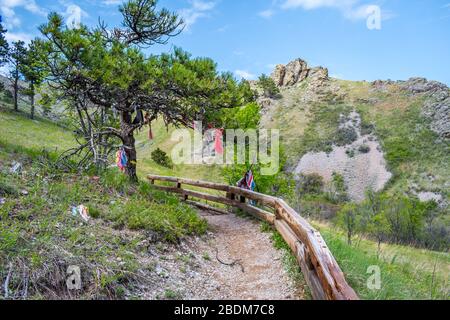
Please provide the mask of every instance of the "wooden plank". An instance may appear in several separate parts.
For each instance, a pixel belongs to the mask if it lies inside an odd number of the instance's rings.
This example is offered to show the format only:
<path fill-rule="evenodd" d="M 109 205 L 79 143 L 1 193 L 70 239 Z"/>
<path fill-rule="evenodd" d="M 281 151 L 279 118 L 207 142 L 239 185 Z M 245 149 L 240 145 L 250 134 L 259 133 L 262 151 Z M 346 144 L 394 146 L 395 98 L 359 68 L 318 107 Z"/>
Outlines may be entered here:
<path fill-rule="evenodd" d="M 149 175 L 146 177 L 150 180 L 160 181 L 164 182 L 168 182 L 179 183 L 187 185 L 200 187 L 210 189 L 222 191 L 228 191 L 229 187 L 228 185 L 215 183 L 189 179 L 180 178 L 163 176 Z"/>
<path fill-rule="evenodd" d="M 175 187 L 163 186 L 156 185 L 152 185 L 153 188 L 163 191 L 168 192 L 181 194 L 183 190 Z"/>
<path fill-rule="evenodd" d="M 254 216 L 259 219 L 267 222 L 272 225 L 274 224 L 275 220 L 275 215 L 262 209 L 252 206 L 248 204 L 237 202 L 236 201 L 234 206 L 235 206 L 244 211 Z"/>
<path fill-rule="evenodd" d="M 229 214 L 229 212 L 225 210 L 224 210 L 205 204 L 189 200 L 186 201 L 187 204 L 195 206 L 203 210 L 216 212 L 220 214 L 225 215 Z"/>
<path fill-rule="evenodd" d="M 269 206 L 273 208 L 275 207 L 277 198 L 260 193 L 249 190 L 231 186 L 229 188 L 229 192 L 242 196 L 243 196 L 248 199 L 253 200 L 265 205 Z"/>
<path fill-rule="evenodd" d="M 321 282 L 327 299 L 334 300 L 357 300 L 358 298 L 356 294 L 346 281 L 344 275 L 328 248 L 325 242 L 318 231 L 313 228 L 310 224 L 284 202 L 281 198 L 278 203 L 281 209 L 279 212 L 281 216 L 298 238 L 305 246 L 308 251 L 311 262 L 314 266 Z"/>
<path fill-rule="evenodd" d="M 304 244 L 301 243 L 297 238 L 294 232 L 290 228 L 287 223 L 282 220 L 275 220 L 275 227 L 277 231 L 278 231 L 289 246 L 294 254 L 300 266 L 302 272 L 310 290 L 312 295 L 315 300 L 325 300 L 326 296 L 319 279 L 317 273 L 308 263 L 308 254 Z"/>
<path fill-rule="evenodd" d="M 190 190 L 179 189 L 183 195 L 209 201 L 220 203 L 227 205 L 233 206 L 235 202 L 231 200 L 221 196 L 217 196 L 209 194 L 199 192 Z"/>
<path fill-rule="evenodd" d="M 231 206 L 239 208 L 255 216 L 255 217 L 273 224 L 275 219 L 275 216 L 269 212 L 247 204 L 245 203 L 241 203 L 236 200 L 231 200 L 225 197 L 215 196 L 207 194 L 189 190 L 183 190 L 182 193 L 184 195 L 209 201 L 220 203 Z"/>
<path fill-rule="evenodd" d="M 252 200 L 257 201 L 263 204 L 271 207 L 275 207 L 276 202 L 277 198 L 249 190 L 222 184 L 208 182 L 197 180 L 186 179 L 173 177 L 160 176 L 152 175 L 148 175 L 147 178 L 151 181 L 157 181 L 178 183 L 193 186 L 209 189 L 228 192 L 234 194 L 239 195 Z"/>

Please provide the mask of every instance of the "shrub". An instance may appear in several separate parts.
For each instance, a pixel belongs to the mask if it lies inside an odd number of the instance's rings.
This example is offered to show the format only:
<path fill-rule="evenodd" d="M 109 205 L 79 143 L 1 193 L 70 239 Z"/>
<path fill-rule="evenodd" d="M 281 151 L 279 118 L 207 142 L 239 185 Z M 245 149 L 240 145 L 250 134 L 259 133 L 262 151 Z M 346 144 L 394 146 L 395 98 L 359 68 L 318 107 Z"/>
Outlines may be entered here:
<path fill-rule="evenodd" d="M 398 167 L 401 163 L 406 162 L 411 159 L 414 155 L 411 149 L 408 145 L 409 145 L 409 141 L 399 138 L 390 139 L 385 142 L 385 148 L 387 152 L 386 154 L 386 158 L 389 164 L 394 167 Z"/>
<path fill-rule="evenodd" d="M 318 194 L 322 193 L 324 185 L 324 183 L 323 179 L 320 175 L 316 174 L 308 174 L 310 175 L 301 174 L 299 178 L 298 187 L 298 191 L 302 194 Z"/>
<path fill-rule="evenodd" d="M 337 223 L 346 231 L 347 235 L 347 241 L 348 245 L 352 245 L 352 239 L 354 235 L 357 230 L 359 223 L 359 212 L 357 206 L 354 204 L 347 204 L 338 212 L 337 217 Z"/>
<path fill-rule="evenodd" d="M 10 104 L 14 103 L 13 102 L 13 95 L 11 91 L 7 90 L 5 90 L 4 93 L 4 102 Z"/>
<path fill-rule="evenodd" d="M 344 178 L 342 175 L 336 172 L 333 172 L 332 180 L 329 186 L 329 189 L 327 193 L 326 192 L 326 197 L 329 201 L 333 203 L 337 203 L 344 202 L 348 200 L 347 189 Z"/>
<path fill-rule="evenodd" d="M 356 141 L 358 137 L 356 130 L 352 127 L 346 127 L 344 128 L 339 128 L 336 133 L 335 142 L 338 146 L 343 146 L 348 145 Z"/>
<path fill-rule="evenodd" d="M 349 158 L 353 158 L 355 155 L 355 150 L 353 149 L 348 149 L 347 148 L 346 153 Z"/>
<path fill-rule="evenodd" d="M 360 153 L 362 153 L 366 154 L 370 152 L 371 150 L 371 148 L 367 145 L 361 145 L 358 150 L 359 150 Z"/>
<path fill-rule="evenodd" d="M 0 196 L 12 195 L 16 195 L 19 193 L 15 185 L 12 185 L 12 184 L 1 177 L 0 178 Z"/>
<path fill-rule="evenodd" d="M 259 77 L 258 81 L 259 86 L 263 89 L 264 92 L 264 96 L 272 98 L 275 98 L 279 96 L 280 92 L 273 79 L 264 74 Z"/>
<path fill-rule="evenodd" d="M 361 125 L 361 135 L 367 135 L 372 134 L 375 130 L 375 126 L 372 124 L 368 124 L 364 122 Z"/>
<path fill-rule="evenodd" d="M 156 150 L 151 153 L 151 157 L 153 161 L 154 161 L 158 164 L 164 167 L 171 169 L 173 168 L 173 164 L 171 160 L 166 153 L 159 148 L 156 149 Z"/>

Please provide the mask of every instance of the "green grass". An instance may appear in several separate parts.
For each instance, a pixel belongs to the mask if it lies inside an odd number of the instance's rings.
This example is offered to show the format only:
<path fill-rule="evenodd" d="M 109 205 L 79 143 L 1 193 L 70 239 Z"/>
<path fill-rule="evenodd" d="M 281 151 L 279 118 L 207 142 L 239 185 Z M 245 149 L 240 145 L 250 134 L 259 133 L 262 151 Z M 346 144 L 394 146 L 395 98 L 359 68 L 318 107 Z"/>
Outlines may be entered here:
<path fill-rule="evenodd" d="M 41 155 L 44 149 L 54 157 L 66 150 L 76 145 L 73 134 L 68 130 L 53 123 L 51 121 L 40 118 L 33 120 L 29 119 L 27 114 L 20 112 L 18 113 L 11 110 L 11 107 L 0 106 L 0 125 L 2 129 L 0 139 L 0 147 L 9 152 L 14 152 L 22 154 L 26 154 L 35 157 Z M 199 179 L 218 182 L 223 182 L 221 171 L 219 166 L 196 165 L 178 165 L 171 169 L 159 165 L 151 159 L 151 152 L 155 150 L 159 147 L 170 155 L 172 149 L 175 145 L 175 142 L 171 141 L 171 134 L 175 128 L 170 127 L 168 131 L 161 120 L 160 120 L 153 124 L 153 130 L 155 139 L 151 141 L 147 139 L 147 130 L 142 130 L 136 137 L 136 143 L 138 155 L 138 175 L 142 178 L 149 174 L 176 176 Z"/>
<path fill-rule="evenodd" d="M 409 247 L 383 244 L 379 258 L 376 243 L 363 239 L 352 246 L 348 245 L 344 234 L 337 229 L 321 224 L 315 224 L 325 239 L 330 249 L 344 273 L 348 282 L 355 290 L 361 299 L 374 300 L 410 300 L 449 299 L 449 293 L 448 278 L 450 262 L 450 254 L 417 249 Z M 378 266 L 381 271 L 381 290 L 370 290 L 367 285 L 367 281 L 370 275 L 366 272 L 370 266 Z"/>
<path fill-rule="evenodd" d="M 152 128 L 154 136 L 154 140 L 149 140 L 147 129 L 143 129 L 136 137 L 136 142 L 138 158 L 138 174 L 143 177 L 149 174 L 175 176 L 217 182 L 224 182 L 222 175 L 220 166 L 214 165 L 174 165 L 173 168 L 168 168 L 160 165 L 152 160 L 151 153 L 158 148 L 167 153 L 170 158 L 171 152 L 176 144 L 177 143 L 171 140 L 171 136 L 175 128 L 171 126 L 167 129 L 162 120 L 159 120 L 153 123 Z"/>
<path fill-rule="evenodd" d="M 25 274 L 29 284 L 27 298 L 40 299 L 71 298 L 90 299 L 102 298 L 123 299 L 125 288 L 128 292 L 135 286 L 145 284 L 146 275 L 141 272 L 145 267 L 140 260 L 147 255 L 147 247 L 141 244 L 149 239 L 156 242 L 176 242 L 191 235 L 201 235 L 206 231 L 207 223 L 190 207 L 183 204 L 176 198 L 152 189 L 148 184 L 130 184 L 127 179 L 116 171 L 111 171 L 101 174 L 98 181 L 87 175 L 59 172 L 55 170 L 47 172 L 40 161 L 25 153 L 11 153 L 0 144 L 0 178 L 1 197 L 5 199 L 5 203 L 0 206 L 0 278 L 4 280 L 10 269 L 14 271 L 10 283 L 10 297 L 19 297 L 24 293 L 23 270 L 27 270 Z M 83 272 L 83 281 L 87 289 L 76 293 L 68 293 L 62 276 L 69 265 L 79 265 Z M 86 205 L 90 210 L 91 219 L 87 224 L 78 216 L 72 216 L 71 206 Z M 23 173 L 17 175 L 9 173 L 9 164 L 14 160 L 20 160 L 24 165 Z M 16 193 L 25 189 L 28 194 Z"/>
<path fill-rule="evenodd" d="M 75 141 L 71 132 L 47 120 L 40 119 L 36 120 L 29 119 L 26 115 L 5 109 L 0 106 L 0 122 L 1 130 L 0 142 L 3 147 L 9 146 L 10 148 L 21 149 L 26 149 L 29 151 L 40 152 L 44 149 L 51 151 L 64 151 L 75 145 Z"/>

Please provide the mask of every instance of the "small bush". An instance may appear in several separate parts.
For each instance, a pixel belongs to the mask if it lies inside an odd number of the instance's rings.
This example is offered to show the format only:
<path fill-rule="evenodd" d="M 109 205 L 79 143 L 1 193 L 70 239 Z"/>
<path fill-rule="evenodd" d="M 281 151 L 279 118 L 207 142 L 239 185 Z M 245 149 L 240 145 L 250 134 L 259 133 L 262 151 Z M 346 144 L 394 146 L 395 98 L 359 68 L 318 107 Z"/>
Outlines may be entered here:
<path fill-rule="evenodd" d="M 323 191 L 324 183 L 323 179 L 320 175 L 316 174 L 312 174 L 306 175 L 302 174 L 299 178 L 298 187 L 298 191 L 302 194 L 319 194 Z"/>
<path fill-rule="evenodd" d="M 3 99 L 5 103 L 12 104 L 14 100 L 13 99 L 13 95 L 11 91 L 7 90 L 5 90 L 4 93 L 4 97 Z"/>
<path fill-rule="evenodd" d="M 264 96 L 271 98 L 275 98 L 279 97 L 280 93 L 280 92 L 273 79 L 264 74 L 259 77 L 258 82 L 259 86 L 263 89 L 264 93 Z"/>
<path fill-rule="evenodd" d="M 93 206 L 89 206 L 88 208 L 89 210 L 89 214 L 92 218 L 96 219 L 100 217 L 101 213 L 98 208 L 97 208 Z"/>
<path fill-rule="evenodd" d="M 156 150 L 151 153 L 151 157 L 153 161 L 154 161 L 158 164 L 164 167 L 171 169 L 173 168 L 173 164 L 171 160 L 166 153 L 159 148 L 156 149 Z"/>
<path fill-rule="evenodd" d="M 0 196 L 13 195 L 17 195 L 18 193 L 17 187 L 8 182 L 0 177 Z"/>
<path fill-rule="evenodd" d="M 339 128 L 337 132 L 336 133 L 335 143 L 339 146 L 343 146 L 348 145 L 356 141 L 358 137 L 356 130 L 352 127 L 347 127 L 343 128 Z"/>
<path fill-rule="evenodd" d="M 361 125 L 361 135 L 369 135 L 375 132 L 375 126 L 372 124 L 368 124 L 363 122 Z"/>
<path fill-rule="evenodd" d="M 350 149 L 346 150 L 346 153 L 349 158 L 353 158 L 355 155 L 355 150 L 353 149 Z"/>
<path fill-rule="evenodd" d="M 393 139 L 386 140 L 384 146 L 387 152 L 386 154 L 386 158 L 389 164 L 393 167 L 398 167 L 402 163 L 406 162 L 412 159 L 414 155 L 411 148 L 409 146 L 409 141 L 398 138 Z"/>
<path fill-rule="evenodd" d="M 344 202 L 348 200 L 347 189 L 344 178 L 342 175 L 336 172 L 333 172 L 332 180 L 328 187 L 328 191 L 325 196 L 327 200 L 331 202 L 332 203 L 339 203 Z"/>
<path fill-rule="evenodd" d="M 367 145 L 361 145 L 358 150 L 359 150 L 360 153 L 366 154 L 370 152 L 371 150 L 371 148 Z"/>

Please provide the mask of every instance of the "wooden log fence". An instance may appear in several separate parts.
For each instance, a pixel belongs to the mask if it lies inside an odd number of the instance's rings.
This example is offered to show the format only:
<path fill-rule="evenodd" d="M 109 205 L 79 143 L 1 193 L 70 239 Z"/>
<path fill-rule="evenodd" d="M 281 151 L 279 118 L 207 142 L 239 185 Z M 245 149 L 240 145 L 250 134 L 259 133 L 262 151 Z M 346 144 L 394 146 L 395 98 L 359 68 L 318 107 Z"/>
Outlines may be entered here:
<path fill-rule="evenodd" d="M 240 209 L 274 226 L 289 246 L 297 259 L 313 298 L 319 300 L 357 300 L 358 296 L 346 281 L 343 273 L 327 246 L 320 233 L 316 230 L 303 218 L 283 200 L 275 197 L 236 187 L 227 185 L 181 178 L 149 175 L 148 179 L 155 188 L 178 194 L 190 204 L 208 210 L 213 210 L 222 214 L 227 211 L 191 200 L 198 199 L 221 204 L 231 207 Z M 182 185 L 224 192 L 226 196 L 214 195 L 192 190 L 183 189 Z M 156 181 L 175 184 L 175 187 L 169 186 L 155 185 Z M 262 208 L 249 204 L 246 200 L 251 200 L 259 204 Z"/>

